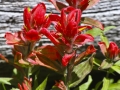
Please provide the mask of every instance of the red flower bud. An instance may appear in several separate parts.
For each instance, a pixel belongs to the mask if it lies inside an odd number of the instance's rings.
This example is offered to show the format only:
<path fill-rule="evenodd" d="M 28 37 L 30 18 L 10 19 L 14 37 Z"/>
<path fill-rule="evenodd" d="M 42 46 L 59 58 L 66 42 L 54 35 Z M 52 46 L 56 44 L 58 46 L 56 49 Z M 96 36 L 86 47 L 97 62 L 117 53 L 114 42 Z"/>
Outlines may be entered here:
<path fill-rule="evenodd" d="M 112 59 L 114 59 L 118 54 L 118 50 L 119 52 L 118 45 L 117 47 L 116 43 L 112 42 L 109 44 L 109 48 L 107 49 L 109 57 Z"/>

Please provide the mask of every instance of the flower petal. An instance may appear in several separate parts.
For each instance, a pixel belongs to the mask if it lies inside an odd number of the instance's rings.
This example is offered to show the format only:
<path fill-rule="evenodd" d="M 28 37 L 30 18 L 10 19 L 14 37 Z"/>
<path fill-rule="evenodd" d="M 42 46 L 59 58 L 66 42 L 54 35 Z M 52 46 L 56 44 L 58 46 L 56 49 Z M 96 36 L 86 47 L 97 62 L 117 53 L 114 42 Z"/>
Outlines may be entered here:
<path fill-rule="evenodd" d="M 33 29 L 32 29 L 27 32 L 25 32 L 25 38 L 30 41 L 38 41 L 40 39 L 40 35 L 39 35 L 38 31 L 37 31 Z"/>
<path fill-rule="evenodd" d="M 74 52 L 71 54 L 65 54 L 62 59 L 62 64 L 65 68 L 67 66 L 70 60 L 74 57 L 75 53 Z"/>
<path fill-rule="evenodd" d="M 39 3 L 34 9 L 33 7 L 32 14 L 32 22 L 33 22 L 38 26 L 42 26 L 40 25 L 44 22 L 45 18 L 46 8 L 44 3 Z"/>
<path fill-rule="evenodd" d="M 25 26 L 28 31 L 31 27 L 30 25 L 31 15 L 30 8 L 27 7 L 25 8 L 24 9 L 23 17 Z"/>
<path fill-rule="evenodd" d="M 87 34 L 79 34 L 81 35 L 77 36 L 74 42 L 76 44 L 85 44 L 85 43 L 94 41 L 94 39 L 91 35 Z"/>

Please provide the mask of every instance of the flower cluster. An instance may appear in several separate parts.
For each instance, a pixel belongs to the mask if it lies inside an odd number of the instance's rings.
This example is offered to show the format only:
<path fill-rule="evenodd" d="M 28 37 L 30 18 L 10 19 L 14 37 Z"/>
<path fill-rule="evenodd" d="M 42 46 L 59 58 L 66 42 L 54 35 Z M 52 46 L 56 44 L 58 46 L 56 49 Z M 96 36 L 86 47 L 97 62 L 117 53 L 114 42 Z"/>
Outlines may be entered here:
<path fill-rule="evenodd" d="M 13 46 L 13 50 L 14 60 L 13 65 L 17 66 L 18 67 L 23 68 L 23 72 L 25 72 L 24 76 L 24 81 L 21 85 L 19 82 L 18 87 L 22 90 L 32 90 L 32 83 L 33 83 L 30 79 L 29 70 L 33 71 L 29 68 L 33 68 L 38 65 L 46 67 L 55 71 L 64 76 L 64 82 L 60 80 L 60 82 L 56 82 L 55 86 L 56 86 L 62 90 L 69 90 L 69 88 L 73 87 L 79 84 L 84 78 L 86 76 L 90 73 L 93 67 L 93 61 L 96 50 L 94 46 L 92 44 L 87 47 L 85 51 L 78 53 L 77 54 L 78 49 L 81 49 L 83 45 L 84 45 L 89 42 L 93 42 L 95 37 L 91 34 L 85 32 L 91 30 L 95 27 L 99 28 L 102 31 L 104 28 L 102 24 L 98 21 L 91 18 L 86 17 L 82 17 L 82 13 L 84 10 L 89 8 L 96 4 L 99 0 L 65 0 L 68 4 L 68 6 L 61 2 L 59 2 L 55 0 L 49 0 L 55 7 L 60 13 L 60 15 L 52 13 L 48 15 L 46 15 L 46 7 L 44 3 L 40 3 L 31 10 L 29 7 L 25 7 L 24 10 L 23 16 L 24 24 L 21 31 L 16 32 L 13 34 L 9 32 L 5 33 L 6 43 Z M 105 42 L 99 42 L 99 46 L 100 46 L 102 52 L 107 59 L 108 60 L 116 61 L 118 59 L 119 53 L 120 51 L 118 47 L 114 42 L 110 42 L 107 46 Z M 43 46 L 35 47 L 36 43 L 43 37 L 41 36 L 45 36 L 54 44 L 52 45 L 47 45 Z M 54 28 L 51 30 L 49 30 L 50 25 L 53 25 Z M 77 78 L 72 80 L 72 76 L 73 78 L 75 74 Z M 78 80 L 79 77 L 80 80 Z M 24 70 L 25 67 L 25 71 Z"/>

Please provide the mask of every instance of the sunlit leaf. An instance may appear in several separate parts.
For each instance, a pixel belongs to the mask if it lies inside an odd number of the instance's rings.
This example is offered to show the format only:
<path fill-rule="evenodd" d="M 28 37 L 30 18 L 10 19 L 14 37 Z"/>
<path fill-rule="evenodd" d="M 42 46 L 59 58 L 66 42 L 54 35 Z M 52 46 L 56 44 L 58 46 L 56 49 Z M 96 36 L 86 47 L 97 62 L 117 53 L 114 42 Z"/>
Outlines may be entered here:
<path fill-rule="evenodd" d="M 104 78 L 103 81 L 103 85 L 101 90 L 108 90 L 110 84 L 110 80 L 108 78 Z"/>
<path fill-rule="evenodd" d="M 93 36 L 94 37 L 96 37 L 100 35 L 103 31 L 101 29 L 97 28 L 94 28 L 91 30 L 86 31 L 86 34 L 89 34 Z"/>
<path fill-rule="evenodd" d="M 111 68 L 112 69 L 118 73 L 119 75 L 120 73 L 120 66 L 113 65 Z"/>
<path fill-rule="evenodd" d="M 106 69 L 110 68 L 113 64 L 112 62 L 108 62 L 105 58 L 105 60 L 103 60 L 99 68 L 100 69 Z"/>
<path fill-rule="evenodd" d="M 113 26 L 108 26 L 106 27 L 105 27 L 103 32 L 106 32 L 117 27 Z"/>
<path fill-rule="evenodd" d="M 110 84 L 109 88 L 106 90 L 119 90 L 120 88 L 120 83 L 112 83 L 114 84 Z"/>
<path fill-rule="evenodd" d="M 9 78 L 1 77 L 0 79 L 0 83 L 7 84 L 7 85 L 11 85 L 11 82 L 9 81 L 13 80 L 13 78 Z"/>

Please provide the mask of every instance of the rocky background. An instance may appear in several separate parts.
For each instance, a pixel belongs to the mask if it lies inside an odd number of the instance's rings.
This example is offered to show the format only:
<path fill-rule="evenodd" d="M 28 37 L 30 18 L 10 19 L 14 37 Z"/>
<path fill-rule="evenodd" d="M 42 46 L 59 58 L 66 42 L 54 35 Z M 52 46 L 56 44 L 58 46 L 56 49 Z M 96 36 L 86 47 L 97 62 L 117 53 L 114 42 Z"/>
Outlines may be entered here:
<path fill-rule="evenodd" d="M 11 54 L 11 46 L 6 45 L 4 36 L 5 32 L 15 32 L 19 30 L 21 30 L 23 23 L 23 10 L 25 6 L 30 6 L 30 9 L 38 3 L 44 1 L 44 2 L 46 5 L 47 9 L 47 13 L 54 12 L 54 13 L 58 13 L 51 4 L 48 0 L 0 0 L 0 53 L 1 53 L 6 56 L 12 55 Z M 92 8 L 83 12 L 83 16 L 86 16 L 94 18 L 100 21 L 106 26 L 115 26 L 118 27 L 110 31 L 106 34 L 109 38 L 112 41 L 116 41 L 119 45 L 120 43 L 120 0 L 100 0 L 100 2 Z M 41 40 L 42 43 L 44 44 L 48 44 L 51 42 L 44 37 Z"/>

